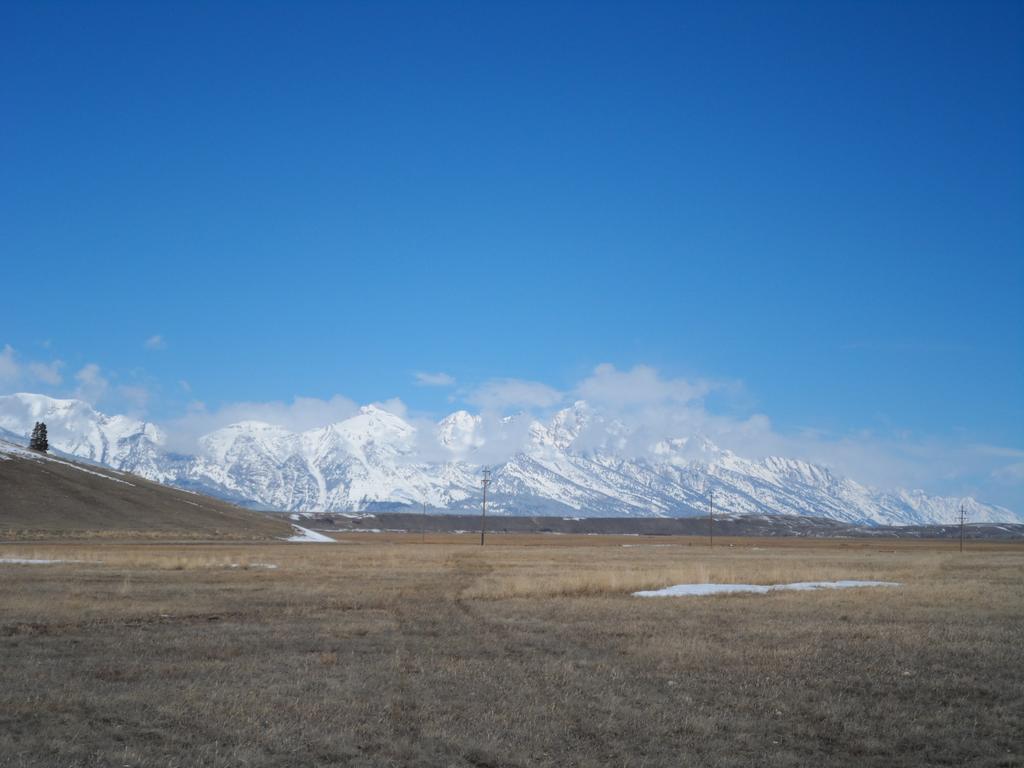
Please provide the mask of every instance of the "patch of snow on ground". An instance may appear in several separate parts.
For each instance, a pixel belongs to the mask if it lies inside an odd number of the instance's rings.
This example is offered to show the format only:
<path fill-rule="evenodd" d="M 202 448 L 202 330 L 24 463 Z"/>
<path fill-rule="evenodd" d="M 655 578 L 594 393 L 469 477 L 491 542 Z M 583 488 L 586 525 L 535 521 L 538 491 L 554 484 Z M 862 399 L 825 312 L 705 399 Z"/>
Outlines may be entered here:
<path fill-rule="evenodd" d="M 0 564 L 48 564 L 71 563 L 78 563 L 85 562 L 87 561 L 75 560 L 34 559 L 28 558 L 0 558 Z"/>
<path fill-rule="evenodd" d="M 85 473 L 101 477 L 110 481 L 119 483 L 134 487 L 135 485 L 127 481 L 112 477 L 106 474 L 86 469 L 73 463 L 47 457 L 46 460 L 72 468 Z"/>
<path fill-rule="evenodd" d="M 745 592 L 763 594 L 775 591 L 792 590 L 801 591 L 823 589 L 838 589 L 868 587 L 896 587 L 902 585 L 896 582 L 845 580 L 830 582 L 801 582 L 788 584 L 766 585 L 738 584 L 680 584 L 657 590 L 634 592 L 633 596 L 644 597 L 702 596 Z"/>
<path fill-rule="evenodd" d="M 252 568 L 275 569 L 279 567 L 277 564 L 265 563 L 251 563 L 247 565 L 236 563 L 232 563 L 228 566 L 231 568 Z"/>
<path fill-rule="evenodd" d="M 292 527 L 299 533 L 285 539 L 290 542 L 304 542 L 327 543 L 336 543 L 336 540 L 330 537 L 312 530 L 293 524 Z"/>

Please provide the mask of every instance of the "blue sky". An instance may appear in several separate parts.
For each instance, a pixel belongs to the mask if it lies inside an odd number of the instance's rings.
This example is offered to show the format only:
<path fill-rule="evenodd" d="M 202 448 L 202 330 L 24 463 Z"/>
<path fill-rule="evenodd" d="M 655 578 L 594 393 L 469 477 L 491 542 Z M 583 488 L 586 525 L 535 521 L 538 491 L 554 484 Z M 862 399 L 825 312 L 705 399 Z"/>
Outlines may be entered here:
<path fill-rule="evenodd" d="M 90 395 L 100 407 L 173 420 L 200 401 L 208 411 L 302 397 L 366 402 L 399 398 L 411 412 L 438 415 L 461 405 L 478 406 L 502 385 L 548 403 L 486 401 L 494 407 L 554 407 L 540 386 L 571 400 L 606 362 L 619 372 L 652 371 L 663 382 L 707 382 L 700 406 L 727 419 L 766 415 L 774 434 L 793 440 L 813 434 L 807 455 L 872 474 L 829 451 L 851 439 L 885 465 L 893 451 L 918 455 L 921 483 L 1024 507 L 1024 8 L 1018 3 L 225 3 L 11 3 L 0 9 L 0 252 L 3 299 L 0 327 L 0 389 Z M 416 373 L 446 374 L 450 385 L 423 386 Z"/>

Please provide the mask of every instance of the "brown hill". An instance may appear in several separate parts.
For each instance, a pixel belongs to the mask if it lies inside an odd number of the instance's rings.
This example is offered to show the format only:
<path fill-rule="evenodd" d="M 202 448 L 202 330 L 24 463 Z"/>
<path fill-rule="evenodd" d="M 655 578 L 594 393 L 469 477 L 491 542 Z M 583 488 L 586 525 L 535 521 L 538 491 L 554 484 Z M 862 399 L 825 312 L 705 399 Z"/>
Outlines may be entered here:
<path fill-rule="evenodd" d="M 0 538 L 48 537 L 58 535 L 118 535 L 135 534 L 189 538 L 271 539 L 292 534 L 291 526 L 284 520 L 237 507 L 226 502 L 160 485 L 132 475 L 59 457 L 36 454 L 0 439 Z"/>

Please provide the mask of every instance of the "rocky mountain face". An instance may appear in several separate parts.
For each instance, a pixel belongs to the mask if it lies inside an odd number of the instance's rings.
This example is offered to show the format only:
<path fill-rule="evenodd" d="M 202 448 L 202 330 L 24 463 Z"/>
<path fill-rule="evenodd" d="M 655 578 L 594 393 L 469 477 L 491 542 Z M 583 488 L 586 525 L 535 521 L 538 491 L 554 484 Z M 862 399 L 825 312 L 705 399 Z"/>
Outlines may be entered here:
<path fill-rule="evenodd" d="M 349 512 L 426 505 L 433 511 L 476 511 L 479 507 L 481 462 L 476 456 L 495 435 L 485 435 L 482 419 L 463 410 L 450 414 L 425 435 L 397 415 L 372 405 L 337 423 L 298 433 L 257 420 L 236 423 L 203 436 L 194 455 L 175 454 L 165 448 L 165 435 L 156 425 L 122 416 L 106 416 L 83 402 L 30 394 L 0 395 L 0 436 L 24 442 L 36 421 L 46 421 L 52 448 L 184 489 L 197 490 L 256 508 L 277 510 Z M 745 459 L 700 437 L 681 437 L 651 445 L 639 457 L 624 448 L 631 438 L 627 426 L 609 421 L 580 401 L 544 423 L 514 416 L 506 420 L 508 431 L 526 436 L 506 460 L 493 465 L 488 510 L 496 514 L 682 517 L 707 514 L 709 496 L 718 514 L 793 514 L 819 516 L 856 524 L 910 525 L 955 522 L 962 503 L 972 522 L 1024 522 L 1024 518 L 1005 508 L 966 499 L 929 496 L 922 491 L 879 491 L 834 474 L 824 467 L 788 458 Z"/>

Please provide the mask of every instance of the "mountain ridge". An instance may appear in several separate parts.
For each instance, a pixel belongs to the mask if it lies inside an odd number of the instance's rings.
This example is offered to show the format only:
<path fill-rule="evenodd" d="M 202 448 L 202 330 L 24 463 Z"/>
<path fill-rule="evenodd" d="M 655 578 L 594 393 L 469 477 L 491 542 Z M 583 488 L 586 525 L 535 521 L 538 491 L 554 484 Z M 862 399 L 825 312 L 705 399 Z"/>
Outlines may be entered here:
<path fill-rule="evenodd" d="M 357 512 L 378 504 L 420 507 L 454 513 L 478 509 L 480 497 L 478 455 L 493 436 L 484 435 L 481 416 L 458 410 L 433 425 L 431 435 L 384 408 L 369 404 L 347 419 L 298 432 L 265 421 L 243 420 L 202 435 L 194 455 L 167 450 L 165 432 L 152 422 L 101 413 L 82 401 L 22 393 L 0 397 L 0 433 L 23 441 L 36 420 L 48 423 L 51 446 L 63 452 L 176 487 L 199 491 L 259 509 L 310 512 Z M 529 420 L 524 442 L 503 461 L 491 464 L 490 511 L 496 514 L 569 515 L 600 517 L 684 517 L 706 514 L 708 497 L 713 490 L 716 509 L 733 514 L 797 514 L 871 525 L 913 525 L 953 523 L 963 503 L 969 519 L 978 522 L 1024 522 L 1024 518 L 1008 509 L 967 498 L 936 497 L 919 490 L 876 490 L 810 462 L 780 456 L 751 461 L 716 445 L 705 436 L 691 435 L 657 441 L 644 456 L 627 456 L 622 449 L 630 437 L 628 429 L 579 401 L 545 421 Z M 524 415 L 503 420 L 508 429 L 522 428 Z"/>

